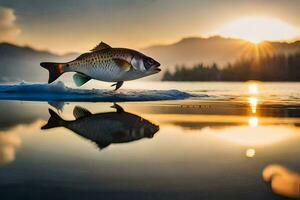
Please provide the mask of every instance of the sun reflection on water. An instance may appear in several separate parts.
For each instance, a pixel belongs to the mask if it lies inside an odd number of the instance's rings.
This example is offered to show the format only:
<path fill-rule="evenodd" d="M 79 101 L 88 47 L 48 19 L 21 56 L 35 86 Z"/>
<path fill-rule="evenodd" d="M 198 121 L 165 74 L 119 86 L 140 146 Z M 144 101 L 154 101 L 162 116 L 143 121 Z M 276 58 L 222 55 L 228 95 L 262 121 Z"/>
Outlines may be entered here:
<path fill-rule="evenodd" d="M 257 83 L 250 83 L 248 86 L 249 97 L 248 100 L 251 111 L 251 115 L 249 117 L 248 121 L 248 125 L 251 127 L 257 127 L 259 124 L 259 119 L 257 115 L 258 98 L 257 95 L 259 90 L 258 85 Z"/>
<path fill-rule="evenodd" d="M 247 157 L 250 158 L 254 157 L 256 153 L 255 149 L 251 148 L 249 149 L 247 149 L 246 154 Z"/>
<path fill-rule="evenodd" d="M 257 127 L 259 124 L 258 118 L 256 117 L 249 117 L 248 123 L 250 127 Z"/>
<path fill-rule="evenodd" d="M 258 88 L 258 84 L 254 83 L 250 83 L 248 86 L 249 93 L 252 94 L 258 94 L 259 90 Z"/>
<path fill-rule="evenodd" d="M 251 111 L 254 115 L 256 113 L 258 101 L 257 97 L 251 97 L 249 98 L 249 102 L 251 109 Z"/>
<path fill-rule="evenodd" d="M 249 99 L 248 99 L 250 106 L 251 110 L 251 114 L 254 116 L 250 116 L 248 120 L 248 125 L 251 127 L 258 127 L 259 123 L 259 120 L 257 116 L 256 115 L 257 111 L 258 99 L 256 96 L 257 95 L 259 91 L 258 86 L 258 84 L 254 83 L 250 83 L 248 86 L 248 91 L 250 95 Z M 254 157 L 256 153 L 255 149 L 251 148 L 250 148 L 246 150 L 246 157 L 250 158 Z"/>

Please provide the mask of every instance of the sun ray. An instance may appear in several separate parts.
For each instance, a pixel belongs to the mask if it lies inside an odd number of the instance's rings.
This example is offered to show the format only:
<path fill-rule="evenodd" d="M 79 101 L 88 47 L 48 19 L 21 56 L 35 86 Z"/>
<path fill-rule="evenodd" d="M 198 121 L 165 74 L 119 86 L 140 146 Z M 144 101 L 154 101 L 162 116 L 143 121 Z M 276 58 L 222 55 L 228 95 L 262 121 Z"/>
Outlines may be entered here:
<path fill-rule="evenodd" d="M 249 17 L 245 17 L 226 24 L 219 29 L 218 33 L 224 36 L 230 37 L 234 37 L 244 39 L 253 43 L 254 44 L 258 44 L 264 41 L 270 41 L 289 40 L 293 39 L 299 35 L 299 29 L 281 20 L 275 18 L 262 16 L 251 16 Z"/>

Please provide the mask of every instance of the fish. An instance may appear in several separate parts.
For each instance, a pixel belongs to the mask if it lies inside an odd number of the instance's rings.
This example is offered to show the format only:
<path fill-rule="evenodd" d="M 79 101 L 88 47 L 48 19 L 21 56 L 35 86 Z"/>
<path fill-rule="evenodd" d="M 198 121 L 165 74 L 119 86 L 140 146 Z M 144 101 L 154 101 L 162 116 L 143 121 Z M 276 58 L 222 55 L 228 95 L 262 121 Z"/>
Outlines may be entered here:
<path fill-rule="evenodd" d="M 116 112 L 110 112 L 93 114 L 88 110 L 79 106 L 75 106 L 73 113 L 75 120 L 68 121 L 63 119 L 56 113 L 53 110 L 49 109 L 50 117 L 46 125 L 40 128 L 43 130 L 59 127 L 64 127 L 85 138 L 91 141 L 96 144 L 99 149 L 101 150 L 107 147 L 111 144 L 127 143 L 145 138 L 153 138 L 154 134 L 159 131 L 159 126 L 139 116 L 125 111 L 121 106 L 117 104 L 113 104 L 112 108 L 116 108 Z"/>
<path fill-rule="evenodd" d="M 97 46 L 88 52 L 80 55 L 76 59 L 66 63 L 44 62 L 39 63 L 41 66 L 49 71 L 49 76 L 48 83 L 52 83 L 64 73 L 69 72 L 76 72 L 73 77 L 76 86 L 80 87 L 92 79 L 108 82 L 116 82 L 110 86 L 116 86 L 115 90 L 117 90 L 123 85 L 124 81 L 128 81 L 137 79 L 158 73 L 161 71 L 159 62 L 150 57 L 143 54 L 135 50 L 124 48 L 114 48 L 104 42 L 100 42 Z"/>

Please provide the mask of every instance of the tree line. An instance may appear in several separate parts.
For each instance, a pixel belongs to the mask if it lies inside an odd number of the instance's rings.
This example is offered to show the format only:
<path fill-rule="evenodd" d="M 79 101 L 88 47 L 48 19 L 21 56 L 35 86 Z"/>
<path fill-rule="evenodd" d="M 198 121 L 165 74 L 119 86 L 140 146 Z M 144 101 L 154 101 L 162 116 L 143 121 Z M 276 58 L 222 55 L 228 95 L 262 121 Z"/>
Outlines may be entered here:
<path fill-rule="evenodd" d="M 185 65 L 177 65 L 174 72 L 166 71 L 162 79 L 164 81 L 245 81 L 249 80 L 272 81 L 300 81 L 300 52 L 288 55 L 282 54 L 267 55 L 262 57 L 250 58 L 242 58 L 232 63 L 228 63 L 228 64 L 222 67 L 215 63 L 206 65 L 201 63 L 196 65 L 191 68 Z"/>

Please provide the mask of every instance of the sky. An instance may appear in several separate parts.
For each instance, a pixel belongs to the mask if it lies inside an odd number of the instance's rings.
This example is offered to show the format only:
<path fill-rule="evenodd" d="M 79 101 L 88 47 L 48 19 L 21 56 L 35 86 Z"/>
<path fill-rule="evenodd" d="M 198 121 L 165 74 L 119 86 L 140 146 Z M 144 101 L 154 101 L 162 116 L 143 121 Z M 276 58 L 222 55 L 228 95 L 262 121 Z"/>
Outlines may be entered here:
<path fill-rule="evenodd" d="M 49 50 L 53 52 L 61 54 L 69 52 L 81 52 L 88 51 L 101 41 L 103 41 L 113 46 L 118 46 L 134 48 L 143 48 L 151 45 L 172 43 L 186 37 L 190 37 L 201 36 L 206 37 L 219 34 L 218 30 L 225 24 L 243 17 L 254 16 L 265 16 L 279 19 L 295 27 L 300 27 L 300 0 L 294 0 L 185 0 L 50 0 L 0 0 L 0 41 L 8 41 L 17 44 L 24 45 L 28 45 L 38 49 Z"/>

